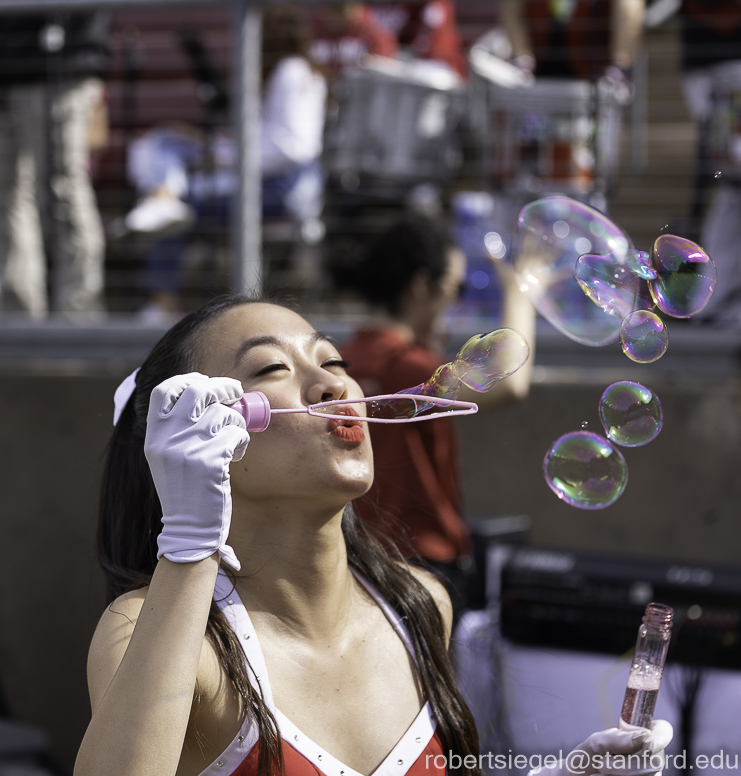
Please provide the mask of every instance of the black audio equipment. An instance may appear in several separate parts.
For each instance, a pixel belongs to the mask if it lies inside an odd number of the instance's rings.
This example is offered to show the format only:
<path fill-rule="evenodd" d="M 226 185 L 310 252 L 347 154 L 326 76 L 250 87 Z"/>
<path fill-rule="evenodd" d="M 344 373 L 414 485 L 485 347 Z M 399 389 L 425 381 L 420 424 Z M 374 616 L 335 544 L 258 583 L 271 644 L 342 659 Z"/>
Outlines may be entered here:
<path fill-rule="evenodd" d="M 487 556 L 497 567 L 488 566 L 489 590 L 499 594 L 502 635 L 515 642 L 596 652 L 623 654 L 635 646 L 636 633 L 647 603 L 653 601 L 671 605 L 675 611 L 674 625 L 668 660 L 689 665 L 741 669 L 741 567 L 727 566 L 641 557 L 603 555 L 523 547 L 492 545 Z M 500 578 L 492 585 L 492 576 L 501 574 Z"/>

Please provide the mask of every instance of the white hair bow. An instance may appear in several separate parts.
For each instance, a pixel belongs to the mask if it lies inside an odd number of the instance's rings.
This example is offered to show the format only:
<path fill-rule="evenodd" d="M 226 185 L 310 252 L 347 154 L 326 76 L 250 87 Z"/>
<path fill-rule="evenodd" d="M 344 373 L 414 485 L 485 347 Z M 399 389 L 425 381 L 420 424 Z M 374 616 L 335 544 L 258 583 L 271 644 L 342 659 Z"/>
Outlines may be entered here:
<path fill-rule="evenodd" d="M 128 376 L 123 380 L 114 393 L 114 409 L 113 424 L 116 425 L 120 417 L 136 386 L 136 376 L 141 368 L 137 368 Z"/>

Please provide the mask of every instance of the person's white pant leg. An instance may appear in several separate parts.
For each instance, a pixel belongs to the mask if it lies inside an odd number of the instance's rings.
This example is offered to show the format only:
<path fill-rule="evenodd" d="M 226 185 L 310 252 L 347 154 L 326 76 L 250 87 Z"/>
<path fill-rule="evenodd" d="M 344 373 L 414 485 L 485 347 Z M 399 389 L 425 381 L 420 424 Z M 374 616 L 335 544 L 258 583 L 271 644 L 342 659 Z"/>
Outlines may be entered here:
<path fill-rule="evenodd" d="M 701 123 L 708 119 L 712 110 L 712 71 L 709 67 L 685 72 L 682 77 L 682 87 L 686 104 L 690 114 L 695 122 Z"/>
<path fill-rule="evenodd" d="M 52 140 L 54 151 L 54 173 L 51 180 L 53 235 L 57 237 L 53 254 L 52 287 L 53 309 L 65 312 L 97 312 L 103 310 L 104 266 L 105 238 L 95 194 L 89 174 L 89 135 L 93 112 L 103 93 L 103 82 L 95 77 L 49 86 L 51 94 Z"/>
<path fill-rule="evenodd" d="M 721 321 L 741 323 L 741 233 L 741 188 L 727 185 L 719 185 L 715 191 L 703 225 L 700 243 L 714 261 L 717 269 L 717 278 L 716 289 L 708 304 L 697 317 L 701 319 L 713 317 Z"/>
<path fill-rule="evenodd" d="M 45 100 L 43 87 L 36 85 L 17 85 L 4 90 L 0 112 L 0 305 L 4 310 L 25 311 L 35 317 L 42 317 L 48 312 L 45 252 L 39 198 L 39 184 L 43 177 L 46 152 L 45 121 Z"/>

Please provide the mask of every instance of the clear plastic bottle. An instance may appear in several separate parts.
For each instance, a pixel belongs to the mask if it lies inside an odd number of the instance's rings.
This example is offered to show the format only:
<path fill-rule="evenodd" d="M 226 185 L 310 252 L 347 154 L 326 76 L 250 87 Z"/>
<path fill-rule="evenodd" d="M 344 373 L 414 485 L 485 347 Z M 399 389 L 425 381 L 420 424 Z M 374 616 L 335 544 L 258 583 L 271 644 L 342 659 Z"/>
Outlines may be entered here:
<path fill-rule="evenodd" d="M 646 608 L 642 623 L 639 629 L 633 661 L 631 667 L 621 713 L 621 718 L 624 722 L 641 727 L 650 728 L 656 703 L 670 639 L 673 614 L 673 609 L 665 604 L 649 603 Z"/>

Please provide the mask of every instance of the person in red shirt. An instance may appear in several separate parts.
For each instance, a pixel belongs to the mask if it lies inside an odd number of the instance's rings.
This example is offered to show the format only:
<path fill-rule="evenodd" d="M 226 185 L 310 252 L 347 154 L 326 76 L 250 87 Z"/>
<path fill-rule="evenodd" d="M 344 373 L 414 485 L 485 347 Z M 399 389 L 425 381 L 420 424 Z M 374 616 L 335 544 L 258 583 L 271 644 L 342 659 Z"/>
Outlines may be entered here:
<path fill-rule="evenodd" d="M 360 3 L 341 3 L 326 5 L 318 8 L 313 20 L 313 36 L 309 51 L 311 58 L 330 77 L 336 77 L 350 67 L 360 64 L 367 54 L 389 57 L 395 57 L 399 49 L 394 35 L 379 24 L 368 7 Z"/>
<path fill-rule="evenodd" d="M 375 315 L 340 351 L 351 364 L 348 373 L 358 381 L 366 395 L 394 393 L 429 380 L 436 368 L 450 359 L 434 351 L 432 342 L 440 315 L 456 300 L 465 274 L 465 256 L 435 223 L 420 216 L 406 216 L 378 237 L 355 271 L 345 278 L 372 308 Z M 376 477 L 371 491 L 355 503 L 361 518 L 392 540 L 407 557 L 428 563 L 448 585 L 456 615 L 465 605 L 467 581 L 471 565 L 471 538 L 461 515 L 458 444 L 455 427 L 450 420 L 442 419 L 417 424 L 375 425 L 371 429 Z M 504 298 L 503 324 L 520 332 L 533 347 L 534 340 L 534 310 L 521 293 L 509 268 L 497 265 Z M 459 397 L 475 401 L 483 407 L 526 397 L 529 390 L 532 358 L 519 371 L 484 395 L 464 388 Z"/>
<path fill-rule="evenodd" d="M 432 0 L 424 3 L 391 3 L 374 6 L 372 10 L 373 16 L 383 28 L 394 34 L 402 51 L 417 58 L 433 60 L 445 63 L 463 77 L 467 76 L 467 64 L 456 20 L 455 5 L 452 0 Z"/>

